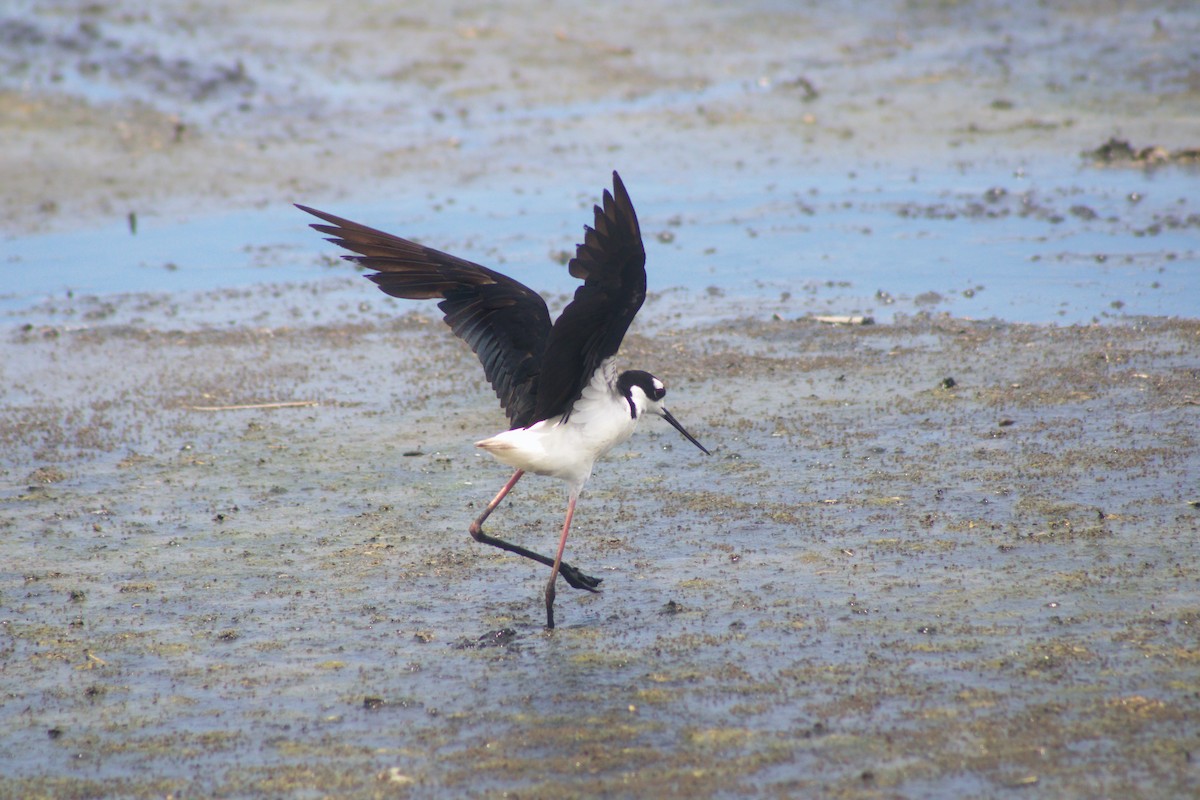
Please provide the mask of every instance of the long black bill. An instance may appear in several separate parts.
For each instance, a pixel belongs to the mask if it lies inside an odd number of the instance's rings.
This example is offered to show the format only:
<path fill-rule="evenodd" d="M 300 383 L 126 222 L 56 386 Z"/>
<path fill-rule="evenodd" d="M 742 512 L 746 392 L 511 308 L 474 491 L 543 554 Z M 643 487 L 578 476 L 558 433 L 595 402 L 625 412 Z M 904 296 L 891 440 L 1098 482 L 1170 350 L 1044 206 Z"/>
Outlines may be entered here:
<path fill-rule="evenodd" d="M 658 413 L 670 424 L 694 445 L 707 455 L 712 455 L 709 451 L 680 424 L 666 408 L 659 408 Z"/>

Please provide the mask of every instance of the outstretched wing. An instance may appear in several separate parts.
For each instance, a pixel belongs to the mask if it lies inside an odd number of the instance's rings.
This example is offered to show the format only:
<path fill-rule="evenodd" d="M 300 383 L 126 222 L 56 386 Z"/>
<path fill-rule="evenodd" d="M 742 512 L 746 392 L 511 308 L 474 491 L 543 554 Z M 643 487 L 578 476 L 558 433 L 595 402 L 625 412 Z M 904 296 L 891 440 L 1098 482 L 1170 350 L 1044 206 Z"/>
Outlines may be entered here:
<path fill-rule="evenodd" d="M 544 352 L 552 328 L 546 303 L 534 290 L 496 271 L 416 243 L 300 204 L 296 207 L 331 224 L 311 224 L 315 230 L 330 235 L 330 242 L 360 255 L 342 257 L 377 273 L 365 276 L 390 296 L 408 299 L 437 299 L 447 325 L 476 352 L 513 428 L 527 426 L 543 418 L 536 416 L 535 405 Z"/>
<path fill-rule="evenodd" d="M 541 364 L 542 374 L 537 387 L 533 420 L 541 420 L 567 414 L 603 361 L 617 353 L 623 338 L 646 296 L 645 253 L 637 218 L 629 196 L 618 174 L 613 172 L 613 193 L 603 192 L 603 207 L 596 205 L 594 226 L 585 228 L 584 242 L 578 245 L 576 255 L 569 263 L 570 274 L 585 281 L 550 330 Z"/>

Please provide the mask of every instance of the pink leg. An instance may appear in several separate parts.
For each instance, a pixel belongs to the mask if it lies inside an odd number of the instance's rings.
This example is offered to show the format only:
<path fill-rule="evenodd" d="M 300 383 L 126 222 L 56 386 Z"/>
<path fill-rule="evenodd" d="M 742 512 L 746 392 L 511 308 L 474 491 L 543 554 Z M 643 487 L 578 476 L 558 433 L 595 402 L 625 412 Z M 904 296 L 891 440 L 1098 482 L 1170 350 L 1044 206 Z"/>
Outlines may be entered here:
<path fill-rule="evenodd" d="M 564 579 L 574 588 L 595 592 L 602 579 L 592 577 L 561 561 L 563 543 L 565 543 L 565 528 L 557 561 L 522 547 L 484 533 L 482 527 L 484 523 L 524 474 L 523 470 L 518 469 L 468 529 L 474 540 L 553 567 L 555 577 L 561 572 Z M 570 507 L 573 509 L 573 499 Z"/>
<path fill-rule="evenodd" d="M 555 586 L 562 562 L 566 542 L 576 503 L 578 492 L 576 491 L 571 493 L 568 506 L 552 571 L 545 593 L 545 597 L 547 613 L 547 628 L 554 629 L 553 605 L 555 597 Z"/>
<path fill-rule="evenodd" d="M 473 538 L 479 541 L 484 541 L 480 538 L 482 534 L 482 525 L 524 474 L 523 470 L 517 469 L 509 480 L 488 505 L 481 514 L 470 527 L 470 532 Z"/>

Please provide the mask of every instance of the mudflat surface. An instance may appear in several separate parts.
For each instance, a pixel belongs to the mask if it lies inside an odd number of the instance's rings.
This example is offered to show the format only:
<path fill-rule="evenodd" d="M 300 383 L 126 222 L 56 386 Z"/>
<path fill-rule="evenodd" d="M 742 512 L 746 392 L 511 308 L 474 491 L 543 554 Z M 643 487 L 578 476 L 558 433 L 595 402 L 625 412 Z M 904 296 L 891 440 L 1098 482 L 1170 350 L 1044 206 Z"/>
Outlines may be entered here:
<path fill-rule="evenodd" d="M 1196 789 L 1199 493 L 1200 324 L 1190 320 L 1062 329 L 933 318 L 850 328 L 789 319 L 657 327 L 628 341 L 627 358 L 671 377 L 675 412 L 714 452 L 706 459 L 664 424 L 651 424 L 596 472 L 578 511 L 568 559 L 605 580 L 599 596 L 560 589 L 558 630 L 542 630 L 544 569 L 470 542 L 465 527 L 507 476 L 469 445 L 503 425 L 473 360 L 430 316 L 353 312 L 341 324 L 184 331 L 149 323 L 7 333 L 3 443 L 10 486 L 3 494 L 6 790 L 21 796 L 343 794 L 518 792 L 524 795 L 989 795 L 1032 787 L 1052 795 L 1184 796 Z M 491 530 L 543 551 L 552 548 L 565 497 L 557 483 L 527 479 L 492 519 Z M 240 410 L 229 406 L 307 400 L 311 406 Z M 309 291 L 284 302 L 320 303 Z"/>
<path fill-rule="evenodd" d="M 0 21 L 4 274 L 12 288 L 0 338 L 0 795 L 26 797 L 597 797 L 1190 797 L 1200 791 L 1200 323 L 1194 314 L 1134 315 L 1143 294 L 1180 296 L 1194 261 L 1195 52 L 1200 16 L 1190 4 L 1082 4 L 1013 11 L 1004 3 L 757 6 L 450 6 L 294 3 L 248 11 L 216 3 L 166 3 L 150 11 L 119 3 L 18 7 Z M 150 270 L 94 231 L 116 219 L 135 243 L 162 222 L 221 209 L 230 221 L 317 199 L 361 206 L 385 196 L 423 216 L 417 230 L 508 272 L 538 259 L 555 271 L 614 166 L 632 186 L 649 242 L 652 294 L 624 346 L 622 361 L 665 378 L 673 413 L 714 453 L 707 458 L 655 420 L 599 466 L 579 505 L 567 559 L 605 582 L 596 596 L 560 587 L 557 630 L 542 629 L 544 568 L 473 543 L 465 530 L 508 473 L 471 446 L 505 422 L 474 358 L 427 307 L 384 299 L 307 231 L 301 246 L 243 224 L 184 237 Z M 1097 266 L 1039 301 L 1079 324 L 964 318 L 973 295 L 1002 289 L 918 269 L 951 240 L 965 261 L 1013 236 L 1026 243 L 1025 267 Z M 153 291 L 64 290 L 26 304 L 20 277 L 54 268 L 33 244 L 58 234 L 158 285 Z M 558 483 L 529 477 L 488 523 L 492 532 L 546 553 L 554 546 L 566 496 Z M 196 253 L 241 252 L 264 268 L 261 280 L 169 291 Z M 865 190 L 813 192 L 814 174 L 888 187 L 884 201 Z M 658 265 L 694 257 L 697 278 L 656 281 Z M 578 207 L 538 239 L 554 191 Z M 875 325 L 822 325 L 812 313 L 874 314 Z M 852 213 L 884 206 L 889 229 L 864 232 Z M 860 244 L 886 233 L 895 258 L 877 259 Z M 1116 135 L 1135 149 L 1080 159 Z M 746 283 L 711 276 L 742 263 Z M 554 311 L 570 285 L 549 283 Z"/>
<path fill-rule="evenodd" d="M 1195 149 L 1196 53 L 1200 16 L 1191 2 L 1068 2 L 1045 8 L 1000 2 L 786 3 L 609 4 L 515 2 L 492 6 L 361 1 L 337 5 L 302 0 L 283 6 L 177 0 L 153 6 L 68 0 L 48 8 L 31 0 L 17 0 L 0 19 L 1 129 L 5 137 L 0 223 L 7 232 L 75 226 L 88 219 L 268 205 L 287 199 L 390 197 L 393 207 L 423 192 L 482 185 L 565 184 L 591 205 L 598 166 L 616 167 L 676 186 L 675 201 L 737 184 L 737 173 L 773 175 L 787 189 L 810 171 L 909 173 L 914 167 L 965 171 L 1001 165 L 1010 172 L 1044 156 L 1071 165 L 1112 137 L 1170 152 Z"/>

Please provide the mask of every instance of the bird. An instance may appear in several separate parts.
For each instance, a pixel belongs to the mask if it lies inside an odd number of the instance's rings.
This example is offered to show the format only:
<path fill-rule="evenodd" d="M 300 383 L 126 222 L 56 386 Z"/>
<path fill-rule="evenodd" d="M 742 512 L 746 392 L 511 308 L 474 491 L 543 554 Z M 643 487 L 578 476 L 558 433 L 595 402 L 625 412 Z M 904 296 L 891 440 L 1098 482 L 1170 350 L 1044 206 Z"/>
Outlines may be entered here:
<path fill-rule="evenodd" d="M 594 206 L 594 219 L 567 265 L 570 275 L 584 282 L 553 323 L 545 300 L 535 291 L 511 277 L 436 249 L 303 205 L 295 207 L 324 221 L 309 224 L 330 242 L 354 254 L 341 257 L 372 272 L 364 276 L 389 296 L 413 300 L 436 299 L 452 332 L 475 351 L 507 417 L 510 428 L 475 444 L 515 471 L 468 529 L 474 540 L 552 567 L 544 594 L 547 629 L 554 629 L 555 586 L 559 575 L 573 588 L 596 592 L 601 581 L 564 562 L 563 556 L 578 498 L 598 459 L 630 437 L 644 416 L 660 416 L 707 456 L 710 452 L 666 409 L 664 381 L 643 370 L 617 370 L 615 358 L 625 335 L 646 297 L 645 251 L 636 212 L 619 174 L 613 171 L 613 191 L 604 190 L 601 203 Z M 554 559 L 483 532 L 484 523 L 527 472 L 559 479 L 567 484 L 568 502 Z"/>

